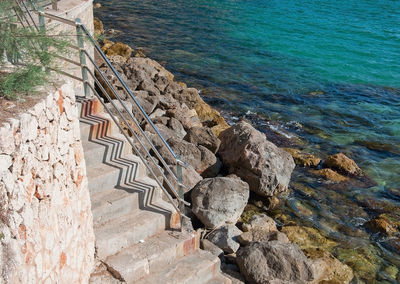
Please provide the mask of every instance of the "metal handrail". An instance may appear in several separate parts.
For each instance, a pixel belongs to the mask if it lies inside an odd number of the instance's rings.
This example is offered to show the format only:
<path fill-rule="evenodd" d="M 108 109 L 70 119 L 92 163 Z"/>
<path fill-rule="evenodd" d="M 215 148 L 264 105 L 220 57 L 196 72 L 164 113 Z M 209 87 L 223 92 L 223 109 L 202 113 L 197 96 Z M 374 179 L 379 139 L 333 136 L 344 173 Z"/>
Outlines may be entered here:
<path fill-rule="evenodd" d="M 80 63 L 61 56 L 56 56 L 60 59 L 78 66 L 82 67 L 82 78 L 80 78 L 62 71 L 57 71 L 63 74 L 83 82 L 86 94 L 86 87 L 97 97 L 111 117 L 151 174 L 159 186 L 182 218 L 189 219 L 181 210 L 184 205 L 191 205 L 183 199 L 182 192 L 178 193 L 174 186 L 164 173 L 141 140 L 135 131 L 115 104 L 107 92 L 91 70 L 87 66 L 84 58 L 88 58 L 113 95 L 119 102 L 139 130 L 141 135 L 145 137 L 151 148 L 165 169 L 180 188 L 187 188 L 177 176 L 172 171 L 150 139 L 131 112 L 130 112 L 121 98 L 88 51 L 83 46 L 79 48 L 80 58 Z M 103 52 L 91 34 L 83 24 L 79 20 L 73 21 L 51 14 L 39 10 L 33 1 L 29 0 L 33 8 L 33 11 L 39 15 L 39 23 L 41 18 L 48 18 L 72 26 L 76 27 L 78 34 L 78 46 L 80 30 L 84 33 L 106 64 L 118 79 L 131 100 L 136 106 L 145 120 L 154 130 L 156 134 L 173 157 L 176 164 L 180 167 L 185 167 L 189 166 L 176 155 L 158 129 L 139 103 L 130 89 L 107 57 Z M 97 85 L 103 94 L 110 102 L 113 107 L 117 112 L 118 116 L 128 127 L 136 141 L 138 141 L 141 148 L 150 159 L 180 204 L 179 209 L 174 202 L 171 196 L 163 185 L 146 159 L 120 124 L 118 119 L 109 107 L 105 103 L 96 89 L 89 81 L 85 74 L 89 74 Z M 28 15 L 29 19 L 24 15 L 26 23 L 32 28 L 32 26 L 29 20 L 30 19 L 36 29 L 39 31 L 39 27 L 36 24 L 29 8 L 23 2 L 23 7 L 19 6 L 22 11 L 24 7 Z M 20 23 L 23 24 L 22 18 Z M 182 170 L 178 170 L 178 173 Z"/>

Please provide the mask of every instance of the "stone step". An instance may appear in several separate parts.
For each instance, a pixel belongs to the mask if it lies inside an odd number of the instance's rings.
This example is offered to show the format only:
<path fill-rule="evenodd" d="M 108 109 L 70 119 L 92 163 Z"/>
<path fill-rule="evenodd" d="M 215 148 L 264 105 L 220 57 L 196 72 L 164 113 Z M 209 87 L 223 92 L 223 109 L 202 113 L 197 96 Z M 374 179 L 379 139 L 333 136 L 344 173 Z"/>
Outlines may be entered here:
<path fill-rule="evenodd" d="M 107 258 L 104 263 L 107 265 L 109 271 L 113 273 L 115 277 L 124 281 L 127 283 L 132 283 L 150 274 L 161 270 L 178 259 L 196 251 L 199 247 L 199 237 L 197 233 L 167 231 L 161 233 L 116 254 Z"/>
<path fill-rule="evenodd" d="M 139 208 L 139 194 L 120 189 L 112 189 L 110 190 L 96 193 L 91 195 L 92 210 L 94 226 L 98 226 L 107 222 L 113 219 L 121 217 L 128 214 L 134 210 Z"/>
<path fill-rule="evenodd" d="M 119 135 L 115 137 L 104 136 L 106 137 L 96 139 L 91 141 L 87 141 L 83 140 L 83 145 L 86 167 L 90 167 L 97 164 L 119 159 L 127 155 L 132 153 L 129 143 L 125 143 L 124 135 Z"/>
<path fill-rule="evenodd" d="M 206 251 L 198 250 L 196 252 L 183 257 L 175 262 L 172 263 L 160 271 L 153 273 L 135 282 L 135 284 L 152 284 L 156 283 L 171 284 L 202 284 L 206 283 L 217 276 L 219 269 L 220 262 L 219 258 Z"/>
<path fill-rule="evenodd" d="M 91 115 L 95 115 L 103 112 L 104 108 L 102 104 L 99 100 L 95 99 L 88 100 L 86 99 L 79 99 L 78 97 L 77 101 L 78 107 L 79 117 L 82 117 Z"/>
<path fill-rule="evenodd" d="M 108 190 L 115 187 L 122 187 L 127 184 L 131 184 L 135 179 L 139 179 L 145 176 L 146 172 L 144 166 L 138 157 L 132 154 L 124 158 L 117 159 L 103 164 L 103 163 L 93 166 L 87 168 L 88 186 L 90 192 L 94 193 Z"/>
<path fill-rule="evenodd" d="M 146 210 L 136 210 L 127 215 L 114 219 L 113 219 L 106 223 L 94 228 L 96 239 L 97 256 L 102 260 L 106 259 L 108 256 L 116 254 L 116 253 L 133 245 L 166 229 L 169 225 L 170 217 L 171 213 L 163 210 L 156 206 L 146 208 Z"/>

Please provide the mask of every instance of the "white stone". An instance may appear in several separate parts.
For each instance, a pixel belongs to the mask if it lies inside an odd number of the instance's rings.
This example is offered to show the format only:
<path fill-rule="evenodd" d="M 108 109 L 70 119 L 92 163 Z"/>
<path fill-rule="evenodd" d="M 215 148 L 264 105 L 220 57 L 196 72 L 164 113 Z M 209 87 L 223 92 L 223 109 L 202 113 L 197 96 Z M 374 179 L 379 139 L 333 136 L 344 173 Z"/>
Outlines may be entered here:
<path fill-rule="evenodd" d="M 40 280 L 42 278 L 43 268 L 42 254 L 41 256 L 40 252 L 35 258 L 36 270 L 37 276 Z"/>
<path fill-rule="evenodd" d="M 12 160 L 11 156 L 7 155 L 0 155 L 0 173 L 7 171 L 12 164 Z"/>
<path fill-rule="evenodd" d="M 5 123 L 0 129 L 0 153 L 9 154 L 13 153 L 15 150 L 15 144 L 13 132 L 11 125 L 7 123 Z"/>
<path fill-rule="evenodd" d="M 32 115 L 25 113 L 21 115 L 21 125 L 20 130 L 22 137 L 22 141 L 29 141 L 33 140 L 37 137 L 38 131 L 38 124 L 37 119 L 32 116 Z"/>
<path fill-rule="evenodd" d="M 47 250 L 51 250 L 53 248 L 54 244 L 54 239 L 53 232 L 49 231 L 47 233 L 46 231 L 46 236 L 45 247 Z"/>

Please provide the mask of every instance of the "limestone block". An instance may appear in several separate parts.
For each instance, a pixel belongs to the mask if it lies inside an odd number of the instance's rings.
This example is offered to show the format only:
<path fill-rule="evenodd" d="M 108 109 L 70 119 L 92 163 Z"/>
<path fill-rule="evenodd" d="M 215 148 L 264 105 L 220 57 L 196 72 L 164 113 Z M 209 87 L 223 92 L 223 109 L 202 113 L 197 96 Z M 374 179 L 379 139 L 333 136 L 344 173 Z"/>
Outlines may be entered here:
<path fill-rule="evenodd" d="M 13 137 L 13 132 L 10 124 L 9 123 L 5 123 L 0 129 L 0 153 L 8 154 L 8 155 L 15 151 L 15 145 Z"/>
<path fill-rule="evenodd" d="M 11 156 L 7 155 L 0 155 L 0 173 L 7 171 L 8 169 L 12 164 L 12 160 Z"/>
<path fill-rule="evenodd" d="M 21 115 L 21 122 L 20 131 L 22 136 L 22 140 L 23 142 L 35 140 L 37 136 L 38 132 L 38 123 L 36 118 L 31 115 L 27 113 L 25 113 Z"/>

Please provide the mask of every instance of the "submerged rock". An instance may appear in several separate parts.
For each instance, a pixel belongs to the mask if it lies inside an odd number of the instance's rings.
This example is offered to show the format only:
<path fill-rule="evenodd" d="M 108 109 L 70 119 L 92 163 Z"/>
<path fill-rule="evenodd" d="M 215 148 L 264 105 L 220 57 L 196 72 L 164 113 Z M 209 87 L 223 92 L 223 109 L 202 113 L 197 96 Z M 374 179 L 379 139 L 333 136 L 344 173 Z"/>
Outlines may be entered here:
<path fill-rule="evenodd" d="M 221 157 L 223 163 L 229 168 L 229 172 L 237 175 L 248 183 L 251 191 L 263 196 L 273 196 L 283 191 L 287 190 L 291 175 L 295 165 L 294 161 L 290 154 L 274 145 L 274 144 L 266 140 L 265 135 L 258 131 L 247 122 L 241 121 L 220 134 L 221 145 L 218 153 Z"/>
<path fill-rule="evenodd" d="M 310 263 L 304 254 L 296 244 L 291 244 L 281 243 L 277 241 L 272 241 L 270 242 L 254 242 L 245 247 L 242 247 L 237 253 L 237 262 L 241 272 L 249 283 L 266 284 L 271 283 L 306 283 L 314 279 L 312 267 Z"/>
<path fill-rule="evenodd" d="M 361 170 L 355 162 L 355 161 L 349 158 L 345 155 L 342 153 L 337 153 L 339 154 L 330 155 L 326 160 L 324 164 L 327 167 L 337 171 L 346 175 L 355 176 L 362 176 L 363 174 L 362 170 Z"/>
<path fill-rule="evenodd" d="M 398 225 L 393 222 L 387 216 L 383 214 L 381 214 L 381 215 L 365 223 L 364 226 L 366 228 L 374 233 L 382 233 L 389 236 L 394 234 L 398 231 L 397 226 Z M 399 225 L 400 223 L 400 218 L 398 221 Z"/>
<path fill-rule="evenodd" d="M 347 181 L 350 179 L 330 169 L 321 169 L 319 170 L 310 170 L 309 172 L 314 175 L 317 176 L 325 178 L 327 180 L 335 182 L 342 182 Z"/>
<path fill-rule="evenodd" d="M 338 259 L 353 269 L 355 274 L 355 277 L 367 282 L 368 283 L 374 283 L 376 273 L 380 268 L 382 260 L 379 255 L 379 251 L 371 245 L 366 245 L 353 249 L 339 248 L 341 247 L 336 248 L 333 253 Z"/>
<path fill-rule="evenodd" d="M 207 178 L 198 183 L 191 193 L 192 204 L 193 206 L 192 211 L 207 228 L 214 228 L 228 223 L 235 224 L 240 217 L 247 203 L 249 196 L 249 185 L 238 178 L 232 177 L 217 177 L 215 178 Z"/>
<path fill-rule="evenodd" d="M 303 251 L 308 258 L 309 258 L 312 264 L 313 269 L 315 278 L 312 283 L 338 283 L 348 284 L 352 280 L 354 276 L 353 271 L 350 267 L 342 263 L 330 253 L 326 251 L 318 249 L 307 249 Z"/>
<path fill-rule="evenodd" d="M 321 161 L 321 159 L 320 158 L 308 153 L 305 153 L 297 149 L 291 148 L 284 148 L 285 151 L 289 152 L 292 156 L 296 164 L 301 166 L 304 167 L 316 167 Z"/>
<path fill-rule="evenodd" d="M 328 239 L 321 234 L 318 230 L 310 227 L 300 226 L 285 226 L 280 230 L 286 234 L 289 240 L 299 245 L 301 249 L 317 248 L 329 251 L 334 247 L 337 246 L 337 243 Z"/>

